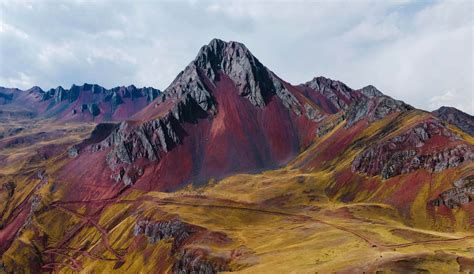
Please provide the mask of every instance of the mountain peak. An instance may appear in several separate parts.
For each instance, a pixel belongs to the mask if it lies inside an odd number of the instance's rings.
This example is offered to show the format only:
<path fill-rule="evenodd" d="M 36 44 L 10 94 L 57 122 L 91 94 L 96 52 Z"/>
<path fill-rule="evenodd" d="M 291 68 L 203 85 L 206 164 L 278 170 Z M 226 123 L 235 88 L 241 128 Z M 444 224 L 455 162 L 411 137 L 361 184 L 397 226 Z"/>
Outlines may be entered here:
<path fill-rule="evenodd" d="M 221 39 L 217 38 L 215 38 L 211 40 L 208 45 L 205 45 L 201 48 L 210 47 L 217 48 L 236 47 L 246 48 L 246 47 L 243 43 L 235 41 L 225 41 Z"/>
<path fill-rule="evenodd" d="M 263 107 L 266 103 L 266 98 L 273 89 L 272 84 L 272 76 L 270 71 L 263 65 L 259 61 L 242 43 L 232 41 L 228 42 L 217 39 L 213 39 L 209 44 L 202 47 L 193 63 L 204 72 L 211 81 L 218 81 L 220 72 L 224 73 L 234 81 L 239 90 L 240 95 L 248 98 L 255 106 Z"/>
<path fill-rule="evenodd" d="M 474 137 L 474 117 L 464 112 L 453 107 L 443 106 L 438 109 L 432 112 L 435 116 L 444 121 L 455 125 L 462 130 Z"/>
<path fill-rule="evenodd" d="M 232 41 L 228 42 L 218 39 L 213 39 L 209 44 L 202 47 L 194 60 L 180 73 L 169 87 L 164 92 L 170 95 L 183 98 L 189 94 L 199 105 L 204 111 L 211 111 L 215 110 L 215 104 L 213 95 L 211 89 L 208 85 L 208 81 L 214 84 L 220 81 L 222 76 L 229 78 L 235 85 L 239 95 L 246 98 L 254 105 L 258 107 L 263 107 L 267 105 L 270 97 L 276 95 L 284 101 L 285 106 L 291 108 L 299 104 L 296 100 L 285 87 L 283 82 L 261 63 L 247 48 L 244 44 Z"/>
<path fill-rule="evenodd" d="M 373 85 L 369 85 L 365 87 L 364 86 L 361 90 L 360 88 L 361 93 L 365 95 L 366 97 L 370 98 L 383 96 L 384 94 L 374 86 Z"/>
<path fill-rule="evenodd" d="M 319 77 L 315 77 L 310 81 L 306 82 L 304 85 L 316 90 L 320 91 L 323 95 L 329 92 L 332 93 L 333 90 L 337 91 L 346 96 L 346 97 L 350 97 L 349 94 L 352 90 L 352 89 L 342 82 L 337 80 L 333 80 L 322 76 L 317 76 Z"/>
<path fill-rule="evenodd" d="M 228 59 L 232 57 L 237 58 L 243 58 L 256 59 L 244 44 L 238 42 L 232 41 L 227 42 L 216 38 L 209 42 L 209 44 L 202 46 L 197 55 L 194 61 L 200 64 L 204 64 L 201 62 L 211 62 L 215 65 L 219 65 L 224 59 Z"/>
<path fill-rule="evenodd" d="M 41 94 L 45 92 L 38 86 L 33 86 L 33 87 L 27 90 L 27 92 L 32 93 L 37 93 Z"/>

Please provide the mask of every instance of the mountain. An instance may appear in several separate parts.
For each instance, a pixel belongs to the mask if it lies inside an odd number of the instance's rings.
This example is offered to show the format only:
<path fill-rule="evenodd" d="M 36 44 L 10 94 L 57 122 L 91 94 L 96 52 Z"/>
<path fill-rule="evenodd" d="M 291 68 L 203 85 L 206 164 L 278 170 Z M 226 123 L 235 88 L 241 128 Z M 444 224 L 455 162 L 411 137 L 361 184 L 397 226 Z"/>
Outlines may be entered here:
<path fill-rule="evenodd" d="M 109 177 L 140 189 L 173 190 L 190 181 L 199 185 L 213 178 L 218 179 L 237 172 L 255 172 L 284 165 L 310 145 L 322 120 L 331 115 L 347 109 L 354 103 L 361 102 L 348 125 L 366 117 L 372 122 L 394 112 L 412 108 L 381 94 L 371 87 L 360 90 L 352 90 L 340 82 L 320 77 L 302 85 L 294 86 L 282 80 L 258 61 L 243 44 L 215 39 L 201 49 L 197 56 L 176 78 L 163 93 L 162 97 L 134 115 L 132 121 L 123 121 L 104 141 L 84 149 L 69 165 L 76 170 L 79 163 L 107 162 L 107 170 L 96 169 L 97 175 L 93 178 L 100 178 L 99 174 L 112 173 Z M 83 180 L 76 173 L 85 174 L 81 172 L 71 172 L 67 166 L 64 171 L 72 176 L 68 181 Z M 86 167 L 89 171 L 88 177 L 93 168 Z M 99 153 L 103 159 L 97 160 Z"/>
<path fill-rule="evenodd" d="M 4 122 L 5 134 L 0 143 L 1 220 L 0 225 L 0 269 L 6 271 L 209 273 L 232 271 L 259 273 L 316 272 L 437 271 L 447 272 L 474 271 L 474 202 L 474 140 L 465 130 L 473 118 L 452 110 L 430 113 L 385 95 L 374 86 L 353 89 L 339 81 L 321 77 L 296 85 L 286 82 L 261 63 L 243 44 L 215 39 L 200 49 L 197 55 L 163 92 L 130 87 L 107 90 L 95 85 L 74 86 L 68 91 L 59 88 L 45 92 L 37 88 L 27 91 L 1 89 L 2 107 L 20 101 L 45 107 L 37 107 L 39 117 L 57 117 L 55 124 L 40 118 L 35 125 L 21 119 Z M 82 116 L 96 113 L 94 120 Z M 118 111 L 124 105 L 129 111 Z M 73 120 L 84 123 L 64 123 Z"/>
<path fill-rule="evenodd" d="M 474 117 L 455 108 L 451 107 L 446 107 L 444 106 L 432 112 L 435 116 L 444 121 L 451 124 L 455 125 L 462 130 L 474 137 Z"/>
<path fill-rule="evenodd" d="M 108 90 L 98 85 L 86 84 L 80 86 L 72 85 L 70 89 L 65 89 L 60 86 L 56 88 L 45 91 L 38 87 L 34 87 L 28 90 L 24 91 L 17 89 L 0 88 L 0 105 L 6 108 L 21 110 L 25 109 L 29 112 L 31 117 L 48 118 L 61 121 L 117 121 L 127 119 L 143 108 L 149 103 L 161 95 L 160 91 L 151 87 L 137 88 L 132 85 L 125 87 L 116 87 Z"/>

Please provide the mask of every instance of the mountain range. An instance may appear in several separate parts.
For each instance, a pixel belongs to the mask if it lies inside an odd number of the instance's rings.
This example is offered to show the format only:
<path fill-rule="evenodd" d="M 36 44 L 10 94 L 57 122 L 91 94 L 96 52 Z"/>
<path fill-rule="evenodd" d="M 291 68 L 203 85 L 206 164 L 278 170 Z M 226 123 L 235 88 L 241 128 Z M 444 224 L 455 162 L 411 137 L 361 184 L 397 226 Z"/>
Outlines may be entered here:
<path fill-rule="evenodd" d="M 228 271 L 284 273 L 288 272 L 463 271 L 474 271 L 474 202 L 474 117 L 454 108 L 444 107 L 432 112 L 417 109 L 404 102 L 385 95 L 374 86 L 353 89 L 338 81 L 319 76 L 299 86 L 286 82 L 260 62 L 243 44 L 215 39 L 202 47 L 196 56 L 165 90 L 132 86 L 107 89 L 98 85 L 86 84 L 65 89 L 61 87 L 44 91 L 37 86 L 27 90 L 0 88 L 0 194 L 2 200 L 0 230 L 0 271 L 206 273 Z"/>

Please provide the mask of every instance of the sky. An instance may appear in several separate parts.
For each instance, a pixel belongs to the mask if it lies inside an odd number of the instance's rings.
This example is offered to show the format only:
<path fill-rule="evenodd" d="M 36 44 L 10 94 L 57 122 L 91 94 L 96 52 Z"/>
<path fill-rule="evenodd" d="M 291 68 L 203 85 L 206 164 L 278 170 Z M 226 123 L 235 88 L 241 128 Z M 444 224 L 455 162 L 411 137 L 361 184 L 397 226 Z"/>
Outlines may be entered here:
<path fill-rule="evenodd" d="M 275 1 L 188 1 L 18 1 L 0 0 L 0 86 L 26 89 L 36 85 L 47 89 L 61 85 L 69 88 L 72 84 L 95 83 L 109 88 L 121 85 L 151 86 L 164 90 L 182 69 L 194 59 L 200 48 L 214 38 L 243 42 L 261 62 L 283 79 L 293 84 L 305 83 L 318 75 L 341 81 L 356 89 L 371 84 L 386 94 L 422 109 L 433 110 L 444 105 L 453 106 L 474 115 L 474 1 Z"/>

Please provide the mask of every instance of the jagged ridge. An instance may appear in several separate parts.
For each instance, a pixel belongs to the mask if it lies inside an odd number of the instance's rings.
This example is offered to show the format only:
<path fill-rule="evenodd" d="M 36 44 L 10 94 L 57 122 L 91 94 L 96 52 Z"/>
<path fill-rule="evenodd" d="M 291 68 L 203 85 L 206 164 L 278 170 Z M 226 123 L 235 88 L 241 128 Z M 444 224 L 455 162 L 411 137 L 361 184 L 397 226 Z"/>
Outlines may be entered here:
<path fill-rule="evenodd" d="M 435 116 L 442 120 L 457 126 L 459 128 L 474 137 L 474 117 L 455 108 L 451 107 L 442 107 L 432 112 Z"/>

